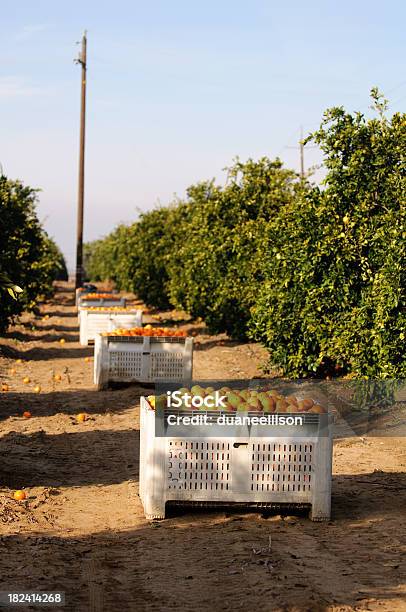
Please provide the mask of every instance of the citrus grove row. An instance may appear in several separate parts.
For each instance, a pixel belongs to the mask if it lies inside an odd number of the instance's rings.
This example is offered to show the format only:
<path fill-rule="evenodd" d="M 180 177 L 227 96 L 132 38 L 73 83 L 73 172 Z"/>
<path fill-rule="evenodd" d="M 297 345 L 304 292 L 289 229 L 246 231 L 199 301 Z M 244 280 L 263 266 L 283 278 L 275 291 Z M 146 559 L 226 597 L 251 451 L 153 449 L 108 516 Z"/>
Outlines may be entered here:
<path fill-rule="evenodd" d="M 0 175 L 0 233 L 1 237 L 0 260 L 0 332 L 5 330 L 14 317 L 26 310 L 32 310 L 40 298 L 48 297 L 53 293 L 53 280 L 67 280 L 67 272 L 64 257 L 55 243 L 47 234 L 41 225 L 35 209 L 37 197 L 37 191 L 17 181 L 9 180 L 5 175 Z"/>
<path fill-rule="evenodd" d="M 208 180 L 189 187 L 186 197 L 141 215 L 135 223 L 119 226 L 106 237 L 85 245 L 85 267 L 89 280 L 113 280 L 117 289 L 136 293 L 148 307 L 161 309 L 178 308 L 204 320 L 211 333 L 225 332 L 234 338 L 261 341 L 269 352 L 269 366 L 288 376 L 328 376 L 405 377 L 404 341 L 406 336 L 405 281 L 406 230 L 405 181 L 406 122 L 404 113 L 387 118 L 387 103 L 376 90 L 372 90 L 373 119 L 337 107 L 326 112 L 319 130 L 310 136 L 324 154 L 325 180 L 321 187 L 283 167 L 281 160 L 236 161 L 228 171 L 225 186 Z M 15 316 L 34 308 L 37 301 L 51 293 L 53 280 L 67 278 L 65 261 L 57 246 L 42 228 L 35 211 L 37 190 L 0 176 L 0 226 L 2 242 L 0 253 L 0 331 L 4 331 Z"/>
<path fill-rule="evenodd" d="M 373 118 L 369 119 L 360 113 L 350 114 L 340 107 L 326 112 L 319 130 L 310 136 L 324 154 L 325 180 L 321 187 L 285 168 L 279 159 L 237 160 L 228 172 L 224 187 L 209 181 L 190 186 L 185 198 L 143 214 L 132 224 L 119 226 L 106 237 L 85 245 L 85 263 L 88 279 L 97 281 L 112 280 L 118 289 L 134 292 L 151 308 L 178 308 L 203 319 L 212 333 L 226 332 L 235 339 L 251 339 L 262 342 L 268 349 L 270 366 L 289 376 L 336 376 L 405 377 L 404 341 L 406 336 L 405 281 L 406 232 L 405 181 L 406 127 L 405 115 L 397 114 L 387 119 L 387 103 L 376 90 L 372 90 Z"/>

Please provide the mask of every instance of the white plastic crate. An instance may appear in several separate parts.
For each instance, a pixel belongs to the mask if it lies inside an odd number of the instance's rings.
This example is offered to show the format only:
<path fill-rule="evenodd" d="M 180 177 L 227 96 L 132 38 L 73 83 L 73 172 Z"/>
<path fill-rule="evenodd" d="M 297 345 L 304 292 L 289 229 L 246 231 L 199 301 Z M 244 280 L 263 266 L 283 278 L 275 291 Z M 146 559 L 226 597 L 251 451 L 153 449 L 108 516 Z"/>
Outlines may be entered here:
<path fill-rule="evenodd" d="M 89 310 L 82 308 L 79 313 L 80 335 L 80 344 L 84 346 L 88 345 L 89 341 L 94 341 L 97 335 L 103 332 L 109 332 L 121 328 L 127 329 L 142 326 L 142 310 L 138 309 L 133 311 L 123 312 L 101 312 Z"/>
<path fill-rule="evenodd" d="M 95 339 L 94 362 L 94 381 L 99 390 L 106 388 L 109 382 L 141 382 L 146 383 L 173 380 L 184 380 L 192 378 L 193 338 L 177 337 L 148 337 L 102 336 L 98 335 Z"/>
<path fill-rule="evenodd" d="M 263 507 L 300 505 L 311 508 L 310 516 L 312 520 L 326 520 L 330 518 L 331 504 L 332 457 L 332 439 L 330 427 L 320 436 L 319 429 L 320 419 L 328 415 L 309 414 L 305 416 L 305 423 L 292 435 L 288 437 L 280 432 L 274 437 L 256 437 L 250 434 L 248 428 L 235 427 L 235 437 L 197 437 L 199 426 L 189 426 L 190 437 L 184 438 L 158 437 L 155 430 L 155 413 L 145 397 L 141 397 L 140 466 L 140 495 L 147 519 L 164 519 L 167 501 L 178 504 L 217 505 L 237 504 Z"/>
<path fill-rule="evenodd" d="M 120 297 L 115 299 L 111 298 L 101 298 L 95 299 L 97 298 L 91 299 L 87 298 L 85 293 L 85 295 L 79 296 L 78 301 L 78 305 L 79 309 L 81 308 L 96 307 L 115 307 L 113 306 L 122 307 L 126 307 L 126 298 Z"/>
<path fill-rule="evenodd" d="M 84 287 L 80 287 L 75 289 L 75 303 L 77 307 L 79 304 L 79 299 L 84 297 L 89 293 L 95 293 L 94 289 L 89 289 Z M 113 296 L 113 291 L 103 291 L 103 293 L 112 294 Z"/>

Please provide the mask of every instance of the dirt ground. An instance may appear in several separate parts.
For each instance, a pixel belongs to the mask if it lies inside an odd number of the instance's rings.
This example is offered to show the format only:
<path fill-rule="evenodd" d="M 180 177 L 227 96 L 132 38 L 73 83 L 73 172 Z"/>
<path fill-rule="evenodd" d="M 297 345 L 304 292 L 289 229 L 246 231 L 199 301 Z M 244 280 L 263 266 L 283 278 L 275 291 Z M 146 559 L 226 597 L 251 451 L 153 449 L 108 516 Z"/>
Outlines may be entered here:
<path fill-rule="evenodd" d="M 139 397 L 147 390 L 135 385 L 97 393 L 92 381 L 92 347 L 80 348 L 73 294 L 62 285 L 51 302 L 41 305 L 41 316 L 26 315 L 0 342 L 0 376 L 10 389 L 0 394 L 0 590 L 60 590 L 66 593 L 65 611 L 183 611 L 316 611 L 375 610 L 394 612 L 406 609 L 406 444 L 404 438 L 348 438 L 334 442 L 333 518 L 329 523 L 313 523 L 305 516 L 287 516 L 242 512 L 179 510 L 163 522 L 146 522 L 138 495 Z M 225 336 L 207 336 L 201 323 L 185 323 L 180 313 L 162 313 L 162 320 L 177 319 L 180 326 L 196 334 L 194 378 L 248 378 L 261 374 L 260 365 L 267 357 L 259 345 L 230 342 Z M 25 488 L 29 499 L 18 503 L 11 498 L 14 489 Z M 90 420 L 77 424 L 75 414 L 86 411 Z M 32 419 L 21 418 L 25 410 L 32 412 Z M 36 385 L 41 385 L 41 393 L 33 392 Z"/>

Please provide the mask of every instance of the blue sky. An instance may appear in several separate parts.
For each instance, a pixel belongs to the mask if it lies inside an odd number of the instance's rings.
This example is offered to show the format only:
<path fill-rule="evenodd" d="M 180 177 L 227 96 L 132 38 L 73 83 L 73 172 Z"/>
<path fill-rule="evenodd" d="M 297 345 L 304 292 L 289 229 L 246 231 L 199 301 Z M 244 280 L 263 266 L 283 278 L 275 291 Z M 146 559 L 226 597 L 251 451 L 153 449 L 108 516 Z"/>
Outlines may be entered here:
<path fill-rule="evenodd" d="M 271 1 L 207 0 L 200 2 L 177 0 L 156 0 L 150 3 L 137 0 L 95 1 L 3 0 L 0 27 L 0 161 L 6 174 L 41 189 L 39 214 L 49 232 L 61 246 L 71 267 L 74 263 L 77 184 L 80 69 L 73 63 L 83 29 L 88 29 L 88 119 L 87 128 L 85 240 L 93 239 L 109 232 L 118 222 L 135 220 L 138 210 L 169 202 L 175 193 L 181 196 L 190 183 L 214 177 L 222 181 L 222 170 L 237 155 L 242 158 L 279 155 L 289 167 L 299 168 L 297 144 L 301 124 L 306 132 L 317 128 L 325 108 L 336 105 L 369 113 L 369 89 L 376 84 L 391 101 L 391 111 L 404 110 L 406 101 L 405 38 L 406 3 L 402 0 L 318 0 L 281 2 Z M 308 149 L 305 157 L 307 167 L 322 161 L 317 149 Z"/>

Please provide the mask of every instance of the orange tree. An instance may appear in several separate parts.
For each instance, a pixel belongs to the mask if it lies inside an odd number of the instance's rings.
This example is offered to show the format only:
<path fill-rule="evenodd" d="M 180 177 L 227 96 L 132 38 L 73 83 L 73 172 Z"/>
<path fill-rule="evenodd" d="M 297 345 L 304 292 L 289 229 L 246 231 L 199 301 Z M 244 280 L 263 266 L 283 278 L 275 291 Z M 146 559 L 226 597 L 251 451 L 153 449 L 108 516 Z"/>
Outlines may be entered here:
<path fill-rule="evenodd" d="M 342 108 L 335 108 L 326 112 L 322 126 L 312 137 L 324 152 L 327 171 L 324 189 L 315 188 L 293 205 L 286 208 L 268 225 L 269 247 L 263 266 L 265 281 L 254 309 L 250 329 L 252 337 L 264 343 L 269 349 L 271 362 L 291 376 L 322 375 L 335 372 L 351 372 L 359 376 L 406 377 L 404 346 L 406 332 L 405 283 L 406 239 L 405 178 L 406 124 L 404 115 L 396 114 L 390 119 L 385 116 L 386 104 L 374 89 L 372 95 L 377 117 L 368 120 L 362 113 L 349 114 Z"/>
<path fill-rule="evenodd" d="M 0 176 L 0 275 L 4 278 L 8 278 L 16 285 L 23 289 L 16 300 L 10 295 L 4 282 L 0 289 L 0 330 L 4 330 L 12 318 L 25 310 L 33 308 L 40 297 L 49 295 L 52 291 L 52 283 L 66 268 L 62 254 L 52 239 L 47 236 L 40 223 L 35 212 L 36 197 L 36 190 L 23 185 L 22 182 L 9 180 L 4 176 Z"/>
<path fill-rule="evenodd" d="M 127 288 L 135 293 L 149 306 L 165 309 L 171 307 L 168 292 L 168 263 L 170 258 L 176 255 L 177 248 L 176 244 L 177 228 L 176 218 L 178 213 L 175 207 L 161 207 L 145 213 L 141 213 L 139 220 L 131 227 L 131 236 L 129 240 L 130 250 L 126 271 L 128 277 Z"/>
<path fill-rule="evenodd" d="M 167 286 L 169 278 L 167 269 L 168 261 L 176 252 L 176 233 L 179 226 L 176 220 L 181 212 L 181 206 L 159 208 L 140 214 L 139 220 L 129 226 L 121 225 L 104 238 L 85 245 L 85 268 L 88 279 L 96 281 L 113 280 L 118 290 L 132 291 L 149 306 L 161 308 L 170 308 L 170 304 Z"/>
<path fill-rule="evenodd" d="M 210 182 L 199 184 L 188 189 L 188 214 L 184 219 L 175 255 L 169 262 L 169 290 L 172 303 L 196 317 L 203 317 L 211 332 L 226 332 L 237 339 L 246 337 L 248 323 L 251 317 L 251 309 L 255 303 L 257 294 L 263 281 L 262 261 L 272 242 L 272 236 L 266 231 L 269 223 L 287 206 L 291 205 L 308 187 L 293 171 L 283 168 L 281 161 L 264 158 L 257 161 L 249 160 L 245 163 L 238 161 L 228 170 L 227 184 L 223 187 Z"/>
<path fill-rule="evenodd" d="M 245 164 L 238 161 L 228 170 L 227 186 L 216 186 L 212 180 L 189 187 L 186 200 L 141 214 L 139 220 L 130 226 L 121 226 L 105 238 L 87 246 L 87 272 L 91 280 L 114 279 L 118 288 L 133 291 L 150 306 L 161 308 L 179 307 L 185 310 L 194 317 L 202 317 L 212 332 L 226 332 L 234 337 L 245 338 L 253 304 L 263 279 L 262 260 L 268 248 L 266 228 L 270 220 L 308 188 L 293 171 L 283 168 L 281 161 L 264 158 L 258 161 L 248 160 Z"/>
<path fill-rule="evenodd" d="M 132 232 L 132 226 L 127 226 L 121 223 L 117 228 L 104 238 L 84 244 L 84 266 L 87 280 L 102 281 L 109 280 L 115 282 L 118 288 L 126 290 L 129 281 L 127 269 L 130 246 L 129 242 Z"/>

